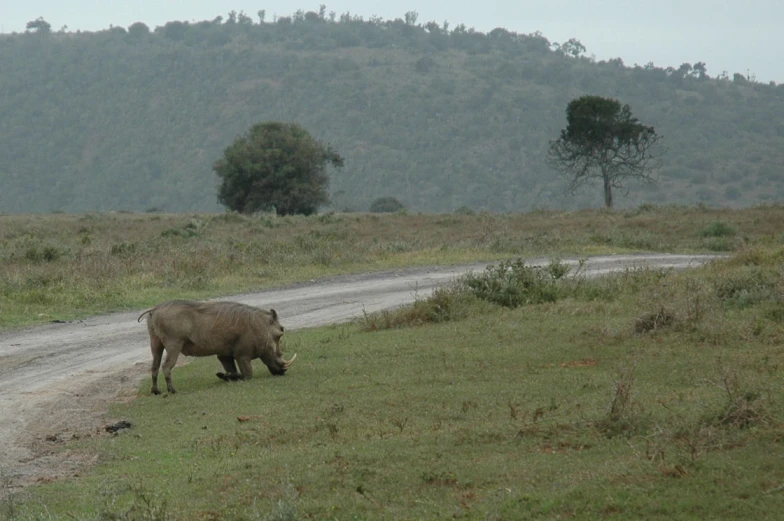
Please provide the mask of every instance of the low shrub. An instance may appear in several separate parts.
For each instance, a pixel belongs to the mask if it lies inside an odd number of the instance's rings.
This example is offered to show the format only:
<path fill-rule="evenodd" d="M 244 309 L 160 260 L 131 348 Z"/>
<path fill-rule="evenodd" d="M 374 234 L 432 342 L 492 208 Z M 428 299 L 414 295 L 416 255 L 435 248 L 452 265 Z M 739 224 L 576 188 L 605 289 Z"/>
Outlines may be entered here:
<path fill-rule="evenodd" d="M 737 231 L 730 225 L 722 221 L 716 221 L 700 231 L 700 236 L 704 238 L 713 237 L 730 237 L 736 235 Z"/>
<path fill-rule="evenodd" d="M 488 266 L 484 272 L 479 274 L 470 274 L 464 278 L 462 282 L 470 293 L 479 298 L 506 307 L 515 308 L 523 305 L 557 301 L 559 294 L 558 281 L 568 273 L 569 267 L 556 260 L 545 267 L 528 266 L 522 259 L 501 262 L 497 265 Z"/>
<path fill-rule="evenodd" d="M 380 197 L 373 201 L 369 208 L 369 211 L 375 213 L 393 213 L 405 209 L 405 205 L 396 198 L 394 197 Z"/>

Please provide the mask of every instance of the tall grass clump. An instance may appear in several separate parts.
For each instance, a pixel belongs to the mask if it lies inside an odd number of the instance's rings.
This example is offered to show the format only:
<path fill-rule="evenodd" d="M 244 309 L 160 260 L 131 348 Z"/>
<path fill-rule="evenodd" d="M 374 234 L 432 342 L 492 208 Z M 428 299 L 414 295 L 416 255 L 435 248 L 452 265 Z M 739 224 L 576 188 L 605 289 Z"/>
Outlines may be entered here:
<path fill-rule="evenodd" d="M 649 420 L 642 405 L 635 397 L 635 374 L 636 366 L 632 364 L 627 366 L 620 366 L 613 379 L 612 394 L 609 406 L 605 414 L 600 417 L 594 422 L 594 426 L 605 435 L 610 438 L 618 436 L 627 436 L 643 433 L 647 427 Z"/>
<path fill-rule="evenodd" d="M 726 366 L 720 367 L 717 386 L 724 391 L 726 402 L 719 413 L 707 419 L 706 423 L 723 426 L 728 426 L 743 429 L 757 426 L 774 424 L 775 420 L 771 412 L 772 408 L 770 402 L 771 389 L 760 388 L 749 385 L 743 380 L 737 367 Z"/>
<path fill-rule="evenodd" d="M 393 310 L 384 310 L 374 313 L 364 313 L 361 323 L 364 329 L 370 331 L 408 327 L 413 327 L 463 319 L 486 311 L 490 305 L 463 289 L 459 284 L 452 284 L 436 288 L 431 295 L 424 297 L 417 297 L 413 303 Z"/>

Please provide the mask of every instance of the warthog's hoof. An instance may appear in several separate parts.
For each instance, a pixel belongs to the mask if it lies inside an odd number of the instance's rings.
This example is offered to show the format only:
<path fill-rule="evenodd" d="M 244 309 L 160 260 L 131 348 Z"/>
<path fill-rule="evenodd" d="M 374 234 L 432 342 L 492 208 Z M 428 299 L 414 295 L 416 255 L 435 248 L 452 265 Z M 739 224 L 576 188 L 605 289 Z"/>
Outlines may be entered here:
<path fill-rule="evenodd" d="M 219 378 L 224 381 L 237 381 L 242 379 L 242 376 L 238 374 L 227 373 L 223 373 L 219 372 L 215 374 Z"/>

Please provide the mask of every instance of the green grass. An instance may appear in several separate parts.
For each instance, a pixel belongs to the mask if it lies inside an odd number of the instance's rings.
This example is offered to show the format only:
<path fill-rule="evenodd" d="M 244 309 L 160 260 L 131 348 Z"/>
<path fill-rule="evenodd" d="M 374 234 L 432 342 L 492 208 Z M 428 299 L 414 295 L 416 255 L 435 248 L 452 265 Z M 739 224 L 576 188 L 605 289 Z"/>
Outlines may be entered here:
<path fill-rule="evenodd" d="M 699 207 L 658 207 L 647 205 L 636 210 L 613 212 L 589 210 L 574 212 L 537 211 L 526 214 L 500 215 L 485 214 L 407 215 L 327 214 L 308 217 L 292 216 L 217 214 L 166 215 L 118 213 L 75 215 L 0 215 L 0 329 L 51 321 L 73 319 L 105 312 L 143 308 L 170 298 L 202 298 L 250 291 L 337 274 L 436 264 L 454 264 L 546 255 L 583 255 L 641 251 L 691 252 L 704 251 L 731 251 L 758 245 L 776 246 L 784 242 L 780 224 L 784 219 L 783 206 L 769 206 L 737 210 L 724 210 Z"/>
<path fill-rule="evenodd" d="M 99 453 L 101 463 L 79 477 L 26 489 L 18 498 L 17 519 L 92 519 L 192 519 L 201 520 L 310 519 L 690 519 L 777 519 L 784 510 L 784 404 L 782 400 L 782 308 L 784 247 L 751 249 L 702 269 L 681 273 L 639 269 L 596 280 L 558 279 L 556 299 L 513 307 L 497 306 L 459 286 L 399 311 L 370 315 L 354 324 L 286 333 L 286 352 L 300 354 L 287 377 L 261 376 L 247 382 L 227 384 L 216 379 L 217 360 L 205 358 L 175 370 L 179 394 L 152 398 L 145 381 L 135 402 L 113 407 L 112 417 L 129 419 L 135 426 L 115 436 L 101 435 L 69 444 L 68 449 Z M 447 310 L 432 320 L 434 306 Z M 651 321 L 650 316 L 668 316 L 668 320 Z M 756 297 L 737 300 L 745 292 Z"/>

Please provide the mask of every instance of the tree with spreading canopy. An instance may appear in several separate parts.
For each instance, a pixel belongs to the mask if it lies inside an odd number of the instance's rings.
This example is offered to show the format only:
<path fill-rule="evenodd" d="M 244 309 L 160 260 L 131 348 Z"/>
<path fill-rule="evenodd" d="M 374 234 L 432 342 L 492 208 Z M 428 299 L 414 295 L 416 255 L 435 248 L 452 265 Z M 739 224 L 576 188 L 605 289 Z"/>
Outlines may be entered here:
<path fill-rule="evenodd" d="M 26 27 L 27 30 L 36 32 L 40 34 L 47 34 L 51 33 L 51 24 L 44 20 L 42 16 L 32 21 L 27 22 Z"/>
<path fill-rule="evenodd" d="M 596 178 L 603 182 L 605 207 L 613 208 L 613 189 L 627 191 L 626 180 L 634 179 L 644 182 L 653 182 L 656 168 L 654 151 L 660 138 L 652 126 L 643 125 L 632 115 L 630 107 L 613 99 L 590 95 L 571 100 L 566 108 L 567 127 L 562 130 L 559 139 L 550 142 L 548 157 L 550 164 L 557 168 L 569 181 L 568 190 L 573 193 L 581 186 Z"/>
<path fill-rule="evenodd" d="M 329 202 L 327 190 L 329 179 L 326 170 L 328 163 L 338 168 L 343 167 L 343 159 L 331 146 L 322 144 L 316 140 L 301 126 L 293 123 L 268 122 L 255 124 L 245 134 L 238 136 L 232 144 L 225 149 L 223 156 L 214 163 L 213 169 L 221 180 L 218 190 L 218 201 L 227 208 L 246 214 L 262 211 L 276 211 L 279 215 L 298 214 L 310 215 L 316 212 L 318 207 Z"/>

